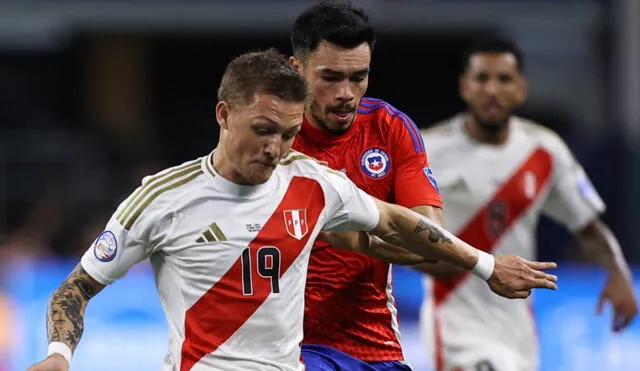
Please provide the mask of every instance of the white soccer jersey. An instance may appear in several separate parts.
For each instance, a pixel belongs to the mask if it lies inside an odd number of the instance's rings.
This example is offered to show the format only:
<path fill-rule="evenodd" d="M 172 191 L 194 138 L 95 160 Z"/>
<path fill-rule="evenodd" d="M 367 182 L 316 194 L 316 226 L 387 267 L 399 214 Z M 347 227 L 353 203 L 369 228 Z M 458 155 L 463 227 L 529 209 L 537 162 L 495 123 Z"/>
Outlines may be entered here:
<path fill-rule="evenodd" d="M 150 257 L 159 294 L 170 328 L 170 349 L 163 369 L 167 371 L 211 370 L 302 370 L 300 346 L 303 336 L 304 289 L 310 249 L 320 230 L 372 230 L 378 224 L 379 212 L 373 198 L 361 191 L 342 174 L 322 166 L 300 153 L 293 151 L 284 158 L 266 183 L 254 186 L 236 185 L 217 174 L 211 165 L 211 155 L 169 169 L 144 179 L 141 186 L 119 206 L 103 232 L 80 261 L 84 269 L 101 284 L 109 284 L 124 275 L 131 266 Z"/>
<path fill-rule="evenodd" d="M 536 259 L 535 235 L 540 214 L 545 214 L 572 231 L 578 230 L 603 211 L 605 206 L 583 170 L 560 137 L 552 131 L 532 122 L 516 117 L 511 119 L 509 137 L 505 145 L 495 146 L 483 144 L 473 141 L 464 128 L 464 115 L 459 115 L 444 123 L 422 133 L 429 150 L 431 165 L 438 181 L 443 201 L 446 228 L 477 248 L 496 254 L 516 254 L 527 259 Z M 464 273 L 449 279 L 424 279 L 428 294 L 423 305 L 422 326 L 439 370 L 485 369 L 477 365 L 488 360 L 496 371 L 536 370 L 538 362 L 537 338 L 529 300 L 507 300 L 491 292 L 487 284 L 477 277 Z"/>

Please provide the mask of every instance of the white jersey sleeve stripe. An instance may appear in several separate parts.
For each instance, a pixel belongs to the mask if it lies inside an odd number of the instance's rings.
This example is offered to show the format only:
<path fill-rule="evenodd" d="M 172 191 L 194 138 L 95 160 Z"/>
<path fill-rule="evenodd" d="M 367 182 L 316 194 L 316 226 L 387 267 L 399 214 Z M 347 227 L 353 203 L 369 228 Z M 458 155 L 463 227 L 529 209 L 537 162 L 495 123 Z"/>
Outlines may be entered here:
<path fill-rule="evenodd" d="M 204 173 L 198 164 L 197 167 L 190 167 L 167 178 L 159 182 L 155 185 L 149 188 L 140 195 L 140 200 L 135 203 L 129 212 L 133 212 L 131 215 L 125 214 L 123 225 L 127 231 L 132 227 L 141 214 L 149 205 L 149 204 L 161 194 L 172 189 L 174 189 L 191 181 L 192 180 Z M 173 183 L 168 183 L 175 180 L 177 180 Z M 141 205 L 137 203 L 142 202 Z M 157 187 L 164 186 L 161 188 Z"/>
<path fill-rule="evenodd" d="M 155 189 L 163 185 L 172 180 L 190 173 L 200 167 L 199 160 L 194 160 L 177 167 L 173 168 L 150 177 L 144 180 L 142 185 L 136 189 L 126 202 L 123 208 L 118 213 L 116 217 L 124 226 L 128 218 L 139 205 L 146 195 L 147 195 Z"/>

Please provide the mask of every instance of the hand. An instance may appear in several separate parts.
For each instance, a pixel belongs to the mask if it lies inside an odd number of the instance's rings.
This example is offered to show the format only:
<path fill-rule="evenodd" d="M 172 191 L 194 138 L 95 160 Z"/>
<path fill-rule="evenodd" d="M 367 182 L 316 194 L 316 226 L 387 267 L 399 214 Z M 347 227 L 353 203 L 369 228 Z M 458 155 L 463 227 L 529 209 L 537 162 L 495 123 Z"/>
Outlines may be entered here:
<path fill-rule="evenodd" d="M 629 275 L 626 275 L 621 272 L 616 272 L 610 274 L 604 287 L 600 295 L 597 307 L 597 315 L 601 314 L 606 301 L 610 301 L 614 313 L 613 317 L 612 330 L 615 332 L 619 332 L 628 326 L 638 313 L 638 304 Z"/>
<path fill-rule="evenodd" d="M 42 361 L 29 367 L 26 371 L 69 371 L 69 365 L 66 359 L 62 355 L 56 354 L 52 354 Z"/>
<path fill-rule="evenodd" d="M 493 272 L 488 281 L 489 286 L 493 292 L 501 296 L 512 299 L 517 298 L 527 298 L 531 293 L 531 289 L 538 288 L 557 289 L 556 281 L 558 277 L 541 271 L 548 269 L 554 269 L 557 267 L 556 263 L 548 262 L 533 262 L 514 255 L 495 256 L 495 264 Z"/>

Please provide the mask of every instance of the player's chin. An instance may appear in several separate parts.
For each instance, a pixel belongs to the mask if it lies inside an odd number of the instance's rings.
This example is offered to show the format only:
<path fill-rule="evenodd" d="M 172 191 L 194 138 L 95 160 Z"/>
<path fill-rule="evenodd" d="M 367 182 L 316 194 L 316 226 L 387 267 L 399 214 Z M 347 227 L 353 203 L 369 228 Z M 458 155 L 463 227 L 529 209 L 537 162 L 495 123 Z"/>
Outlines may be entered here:
<path fill-rule="evenodd" d="M 254 164 L 253 168 L 250 175 L 249 174 L 248 180 L 253 184 L 260 184 L 264 183 L 269 180 L 272 174 L 275 167 L 267 166 L 260 164 Z"/>
<path fill-rule="evenodd" d="M 488 130 L 497 131 L 505 128 L 508 122 L 509 118 L 509 113 L 497 115 L 482 115 L 479 121 L 480 125 L 484 128 Z"/>
<path fill-rule="evenodd" d="M 332 133 L 337 135 L 345 133 L 352 125 L 354 121 L 355 116 L 353 116 L 348 120 L 341 120 L 343 119 L 335 120 L 329 120 L 328 131 Z"/>

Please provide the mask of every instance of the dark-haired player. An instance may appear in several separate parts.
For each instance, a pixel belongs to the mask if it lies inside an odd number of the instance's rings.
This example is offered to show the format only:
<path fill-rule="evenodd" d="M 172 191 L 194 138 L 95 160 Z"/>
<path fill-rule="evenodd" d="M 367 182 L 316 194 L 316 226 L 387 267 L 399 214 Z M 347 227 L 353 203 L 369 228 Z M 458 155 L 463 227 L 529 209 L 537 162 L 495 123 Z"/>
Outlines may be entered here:
<path fill-rule="evenodd" d="M 614 235 L 598 217 L 606 207 L 583 170 L 558 134 L 536 123 L 513 115 L 512 111 L 526 100 L 527 86 L 523 72 L 523 55 L 512 41 L 499 37 L 485 37 L 471 45 L 465 56 L 465 68 L 460 78 L 460 93 L 467 105 L 466 111 L 423 133 L 430 141 L 430 155 L 439 177 L 441 191 L 446 211 L 445 224 L 463 240 L 488 252 L 499 254 L 516 254 L 528 259 L 535 258 L 535 234 L 540 214 L 549 216 L 572 232 L 589 257 L 607 269 L 609 276 L 601 295 L 599 309 L 606 300 L 611 302 L 614 312 L 613 330 L 619 331 L 628 325 L 637 313 L 637 305 L 631 282 L 630 272 Z M 483 282 L 441 263 L 419 266 L 436 278 L 427 280 L 431 292 L 424 306 L 422 323 L 439 370 L 508 371 L 532 371 L 538 369 L 538 346 L 533 316 L 528 300 L 514 301 L 504 300 L 485 289 Z"/>

